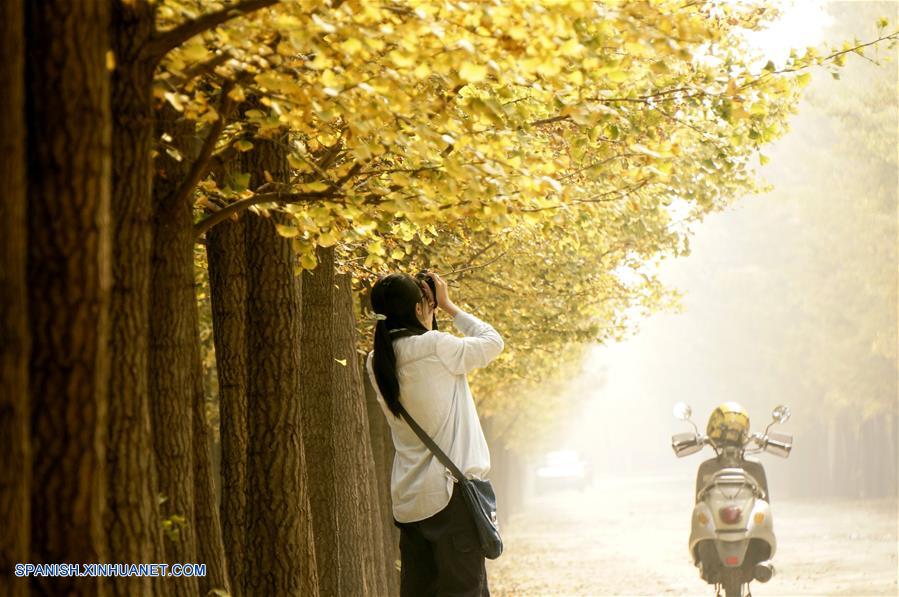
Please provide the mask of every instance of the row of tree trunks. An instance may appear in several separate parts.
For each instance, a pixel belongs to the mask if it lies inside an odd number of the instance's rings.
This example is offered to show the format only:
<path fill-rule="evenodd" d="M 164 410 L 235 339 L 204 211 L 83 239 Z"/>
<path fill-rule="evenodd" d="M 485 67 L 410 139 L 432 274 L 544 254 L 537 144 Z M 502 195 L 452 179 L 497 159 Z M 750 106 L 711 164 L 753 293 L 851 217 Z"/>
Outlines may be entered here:
<path fill-rule="evenodd" d="M 0 467 L 0 520 L 4 521 L 0 526 L 0 594 L 12 597 L 25 597 L 28 584 L 13 576 L 14 564 L 28 560 L 29 550 L 30 429 L 28 407 L 28 366 L 29 344 L 26 274 L 26 197 L 25 154 L 26 148 L 24 66 L 24 14 L 22 0 L 8 0 L 0 4 L 0 89 L 4 90 L 4 108 L 0 112 L 0 180 L 4 181 L 4 196 L 0 204 L 0 255 L 5 256 L 0 272 L 0 408 L 0 454 L 4 455 L 4 465 Z"/>
<path fill-rule="evenodd" d="M 279 216 L 264 217 L 246 213 L 243 218 L 246 262 L 247 412 L 245 416 L 248 434 L 246 462 L 246 558 L 243 568 L 246 595 L 314 596 L 319 594 L 319 583 L 306 476 L 303 417 L 299 397 L 301 362 L 301 287 L 295 277 L 297 261 L 290 240 L 279 235 L 275 226 Z M 253 189 L 265 183 L 267 173 L 279 182 L 289 180 L 290 174 L 283 142 L 259 140 L 245 158 Z"/>
<path fill-rule="evenodd" d="M 30 562 L 108 562 L 107 538 L 104 528 L 109 357 L 108 329 L 111 277 L 110 227 L 111 115 L 107 61 L 109 18 L 107 2 L 25 2 L 27 103 L 26 108 L 28 175 L 27 233 L 28 237 L 27 277 L 31 328 L 30 376 L 32 436 L 35 447 L 32 460 Z M 100 578 L 32 578 L 31 588 L 34 595 L 105 595 L 105 580 Z"/>
<path fill-rule="evenodd" d="M 885 413 L 870 418 L 860 424 L 860 432 L 856 448 L 859 454 L 859 468 L 861 472 L 860 487 L 860 498 L 895 498 L 897 494 L 897 447 L 895 435 L 892 431 L 895 427 L 896 415 L 889 413 Z"/>
<path fill-rule="evenodd" d="M 106 525 L 111 551 L 120 562 L 165 562 L 158 496 L 158 482 L 150 423 L 148 359 L 152 197 L 152 158 L 154 123 L 152 109 L 152 82 L 154 66 L 142 53 L 155 30 L 155 9 L 145 0 L 132 2 L 112 1 L 112 47 L 115 66 L 111 74 L 113 122 L 112 152 L 115 157 L 112 168 L 113 280 L 110 314 L 110 342 L 111 364 L 109 382 L 110 416 L 110 442 L 107 456 L 110 482 L 108 515 Z M 120 597 L 133 596 L 169 596 L 169 585 L 161 577 L 148 580 L 137 577 L 110 578 L 112 594 Z"/>
<path fill-rule="evenodd" d="M 897 414 L 886 412 L 862 420 L 861 414 L 851 407 L 838 413 L 814 415 L 812 419 L 799 422 L 801 426 L 783 431 L 795 435 L 795 445 L 788 462 L 775 467 L 769 472 L 773 492 L 798 497 L 831 497 L 872 499 L 895 498 L 897 490 L 897 457 L 898 451 L 896 434 Z"/>
<path fill-rule="evenodd" d="M 372 449 L 375 469 L 374 482 L 377 491 L 376 496 L 379 507 L 380 522 L 378 526 L 383 530 L 382 542 L 388 594 L 398 595 L 400 578 L 397 567 L 399 559 L 399 530 L 394 524 L 390 491 L 390 483 L 394 454 L 394 448 L 388 424 L 378 403 L 369 377 L 366 372 L 363 376 L 363 385 L 367 417 L 369 424 L 369 436 Z M 365 356 L 359 358 L 361 370 L 365 371 Z"/>
<path fill-rule="evenodd" d="M 335 276 L 333 249 L 319 249 L 319 268 L 295 278 L 296 260 L 290 240 L 280 236 L 275 228 L 279 214 L 266 217 L 247 212 L 238 222 L 230 221 L 213 228 L 207 238 L 222 416 L 224 496 L 221 512 L 228 542 L 232 594 L 329 594 L 384 595 L 398 592 L 396 541 L 387 500 L 386 455 L 379 453 L 380 470 L 376 469 L 372 444 L 358 439 L 379 436 L 378 451 L 384 452 L 386 426 L 379 412 L 380 433 L 370 432 L 363 394 L 362 373 L 357 359 L 352 290 L 348 276 Z M 257 141 L 253 150 L 244 154 L 242 168 L 251 174 L 251 186 L 288 177 L 286 156 L 278 142 Z M 312 542 L 319 532 L 328 540 Z M 315 486 L 306 487 L 307 473 Z M 295 399 L 301 387 L 302 404 Z M 245 243 L 239 244 L 242 229 Z"/>

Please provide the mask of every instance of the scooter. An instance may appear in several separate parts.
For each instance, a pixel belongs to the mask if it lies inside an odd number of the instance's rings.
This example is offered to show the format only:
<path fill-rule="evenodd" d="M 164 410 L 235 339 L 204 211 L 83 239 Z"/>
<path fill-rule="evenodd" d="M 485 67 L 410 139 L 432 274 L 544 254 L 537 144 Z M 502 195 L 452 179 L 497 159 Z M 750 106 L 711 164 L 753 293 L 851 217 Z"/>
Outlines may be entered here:
<path fill-rule="evenodd" d="M 720 445 L 700 433 L 691 419 L 692 409 L 681 401 L 674 406 L 674 417 L 688 422 L 694 427 L 694 433 L 682 433 L 672 436 L 672 448 L 678 458 L 701 451 L 707 444 L 715 450 L 716 457 L 702 463 L 697 474 L 693 515 L 689 544 L 690 555 L 704 581 L 715 586 L 717 597 L 737 597 L 751 596 L 749 583 L 754 580 L 764 583 L 772 578 L 775 571 L 772 561 L 776 547 L 767 481 L 762 463 L 746 457 L 751 454 L 766 452 L 785 458 L 789 456 L 792 446 L 792 436 L 768 431 L 776 423 L 785 423 L 790 417 L 790 409 L 780 405 L 772 411 L 773 420 L 763 433 L 750 433 L 741 445 L 726 444 Z"/>

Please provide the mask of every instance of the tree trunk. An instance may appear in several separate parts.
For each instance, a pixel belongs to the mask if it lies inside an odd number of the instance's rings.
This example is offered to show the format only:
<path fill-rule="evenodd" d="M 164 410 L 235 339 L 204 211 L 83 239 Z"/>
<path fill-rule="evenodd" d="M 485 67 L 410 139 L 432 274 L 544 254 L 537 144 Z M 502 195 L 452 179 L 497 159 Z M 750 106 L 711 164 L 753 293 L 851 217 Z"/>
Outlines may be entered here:
<path fill-rule="evenodd" d="M 211 472 L 210 432 L 206 419 L 200 350 L 198 307 L 195 288 L 193 210 L 191 201 L 177 198 L 178 191 L 190 167 L 196 141 L 195 126 L 170 108 L 164 108 L 157 116 L 160 130 L 170 133 L 185 159 L 177 162 L 165 153 L 157 157 L 157 175 L 154 185 L 153 251 L 151 264 L 150 367 L 150 391 L 153 420 L 154 442 L 161 490 L 169 499 L 162 507 L 178 532 L 165 546 L 168 562 L 202 562 L 208 566 L 205 578 L 183 578 L 174 583 L 180 594 L 205 594 L 212 589 L 228 589 L 227 570 Z"/>
<path fill-rule="evenodd" d="M 375 465 L 375 481 L 380 517 L 380 527 L 383 532 L 383 551 L 385 560 L 388 594 L 398 596 L 400 587 L 400 577 L 396 564 L 399 560 L 399 530 L 394 524 L 390 487 L 390 481 L 394 455 L 394 449 L 391 434 L 383 413 L 375 397 L 374 390 L 366 371 L 363 375 L 363 384 L 370 437 Z M 364 372 L 365 357 L 361 357 L 360 364 Z"/>
<path fill-rule="evenodd" d="M 304 445 L 315 541 L 315 555 L 318 566 L 320 592 L 324 595 L 337 595 L 352 594 L 343 590 L 341 569 L 350 564 L 341 558 L 337 539 L 342 531 L 338 521 L 337 474 L 349 474 L 345 470 L 338 471 L 335 462 L 334 407 L 333 374 L 334 342 L 332 324 L 333 312 L 334 248 L 318 248 L 317 253 L 318 265 L 312 272 L 304 271 L 302 277 L 302 335 L 301 386 Z"/>
<path fill-rule="evenodd" d="M 220 418 L 222 458 L 222 488 L 221 519 L 233 597 L 245 597 L 246 523 L 246 477 L 248 437 L 247 420 L 246 279 L 246 261 L 244 247 L 244 226 L 242 221 L 226 221 L 212 228 L 206 235 L 214 338 L 219 388 Z"/>
<path fill-rule="evenodd" d="M 111 365 L 109 384 L 110 411 L 109 420 L 110 443 L 107 455 L 109 483 L 109 511 L 106 523 L 111 553 L 122 562 L 160 562 L 165 560 L 158 496 L 159 492 L 151 429 L 148 384 L 149 295 L 151 243 L 151 151 L 153 147 L 152 90 L 153 65 L 140 57 L 141 49 L 153 33 L 155 21 L 154 8 L 145 0 L 130 2 L 112 1 L 112 45 L 116 64 L 112 76 L 113 135 L 112 202 L 113 283 L 110 312 L 110 343 Z M 160 578 L 114 577 L 109 580 L 112 594 L 121 597 L 169 594 L 167 582 Z"/>
<path fill-rule="evenodd" d="M 885 439 L 886 443 L 885 454 L 887 455 L 886 476 L 886 495 L 895 499 L 897 496 L 897 485 L 899 485 L 899 457 L 899 445 L 897 445 L 897 437 L 896 433 L 897 425 L 897 416 L 895 412 L 890 412 L 885 417 Z"/>
<path fill-rule="evenodd" d="M 0 594 L 12 597 L 25 597 L 29 583 L 13 576 L 14 564 L 29 560 L 29 531 L 30 445 L 28 405 L 28 366 L 29 346 L 26 274 L 26 203 L 24 97 L 24 24 L 22 0 L 9 0 L 0 4 L 0 89 L 4 89 L 5 107 L 0 113 L 0 180 L 4 181 L 4 197 L 0 204 L 0 254 L 5 257 L 0 273 L 0 359 L 0 452 L 5 458 L 4 466 L 0 467 L 0 528 Z"/>
<path fill-rule="evenodd" d="M 230 592 L 230 585 L 219 513 L 220 509 L 215 488 L 212 461 L 212 430 L 207 418 L 201 356 L 199 350 L 200 344 L 199 329 L 197 324 L 195 359 L 192 368 L 194 372 L 194 395 L 193 399 L 194 415 L 193 441 L 195 453 L 195 493 L 194 514 L 199 562 L 207 564 L 207 575 L 198 579 L 202 596 L 214 590 Z"/>
<path fill-rule="evenodd" d="M 194 517 L 195 492 L 194 400 L 193 353 L 198 351 L 196 305 L 193 270 L 192 208 L 185 202 L 174 202 L 170 199 L 179 185 L 183 166 L 161 152 L 156 161 L 157 174 L 153 188 L 153 223 L 150 297 L 151 301 L 149 355 L 151 418 L 160 492 L 164 497 L 162 513 L 167 525 L 165 548 L 167 563 L 197 562 L 197 526 Z M 177 595 L 199 595 L 198 578 L 183 578 L 171 583 Z M 173 135 L 176 143 L 183 146 L 194 127 L 179 123 L 182 128 Z M 178 117 L 164 110 L 159 120 L 170 135 L 174 125 L 162 119 Z M 189 159 L 190 152 L 183 150 L 184 160 Z"/>
<path fill-rule="evenodd" d="M 353 304 L 354 298 L 350 276 L 344 274 L 337 276 L 334 292 L 334 317 L 332 322 L 335 342 L 334 369 L 334 415 L 335 445 L 342 448 L 335 450 L 335 463 L 338 470 L 347 472 L 338 475 L 338 513 L 341 535 L 338 539 L 342 561 L 361 562 L 362 570 L 345 568 L 346 588 L 359 595 L 369 594 L 378 596 L 387 595 L 385 553 L 380 547 L 384 541 L 375 482 L 374 458 L 370 442 L 358 440 L 369 437 L 368 424 L 363 385 L 357 351 L 356 325 Z"/>
<path fill-rule="evenodd" d="M 28 150 L 28 285 L 32 346 L 30 364 L 31 417 L 34 446 L 31 492 L 31 562 L 108 562 L 107 543 L 104 528 L 107 421 L 108 347 L 108 320 L 111 282 L 110 227 L 111 122 L 109 73 L 106 66 L 109 20 L 106 2 L 71 3 L 67 0 L 26 3 L 26 59 Z M 32 578 L 31 588 L 35 595 L 105 595 L 105 581 L 99 578 Z"/>
<path fill-rule="evenodd" d="M 295 274 L 296 260 L 290 241 L 278 234 L 275 227 L 276 215 L 268 218 L 248 213 L 244 217 L 247 276 L 247 390 L 249 445 L 247 460 L 247 539 L 245 573 L 247 595 L 313 596 L 319 594 L 315 548 L 305 469 L 303 418 L 298 394 L 300 386 L 300 358 L 301 302 Z M 288 180 L 289 172 L 284 151 L 274 142 L 257 140 L 255 149 L 246 156 L 253 189 L 265 182 L 264 171 L 278 181 Z M 321 591 L 324 595 L 340 594 Z"/>

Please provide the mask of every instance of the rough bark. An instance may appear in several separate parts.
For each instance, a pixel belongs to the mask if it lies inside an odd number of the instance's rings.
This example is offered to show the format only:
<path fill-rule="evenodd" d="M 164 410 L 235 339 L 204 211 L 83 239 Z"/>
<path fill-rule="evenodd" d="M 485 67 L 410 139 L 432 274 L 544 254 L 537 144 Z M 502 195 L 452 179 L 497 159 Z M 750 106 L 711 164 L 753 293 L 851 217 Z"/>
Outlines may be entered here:
<path fill-rule="evenodd" d="M 141 50 L 153 32 L 155 21 L 154 8 L 145 0 L 130 2 L 112 1 L 112 46 L 115 58 L 115 68 L 112 73 L 113 151 L 112 180 L 112 201 L 113 282 L 110 313 L 110 340 L 111 368 L 109 380 L 110 417 L 109 424 L 110 441 L 107 456 L 109 479 L 109 511 L 106 522 L 111 552 L 122 562 L 160 562 L 165 560 L 158 497 L 159 492 L 150 424 L 148 382 L 149 297 L 151 242 L 151 153 L 153 145 L 152 88 L 153 65 L 141 57 Z M 168 595 L 168 583 L 159 578 L 120 577 L 109 579 L 112 594 L 121 597 L 136 595 Z"/>
<path fill-rule="evenodd" d="M 336 505 L 339 498 L 337 494 L 337 475 L 348 471 L 338 471 L 335 465 L 334 408 L 333 374 L 334 342 L 332 324 L 333 312 L 334 248 L 319 248 L 317 252 L 318 266 L 312 271 L 304 271 L 302 277 L 302 336 L 301 387 L 303 430 L 307 474 L 315 541 L 315 555 L 318 566 L 320 592 L 324 595 L 339 595 L 350 594 L 341 587 L 341 568 L 348 564 L 340 555 L 337 539 L 343 531 L 339 525 Z"/>
<path fill-rule="evenodd" d="M 296 258 L 289 240 L 279 235 L 275 227 L 276 215 L 268 218 L 247 213 L 244 218 L 247 277 L 247 421 L 248 427 L 246 531 L 245 595 L 315 596 L 319 594 L 312 514 L 308 498 L 302 405 L 300 401 L 301 291 L 295 276 Z M 273 142 L 257 141 L 254 150 L 247 155 L 247 168 L 251 174 L 251 184 L 254 188 L 264 182 L 264 171 L 278 180 L 285 180 L 289 175 L 285 153 Z M 345 594 L 321 590 L 322 595 Z"/>
<path fill-rule="evenodd" d="M 194 420 L 193 440 L 195 455 L 195 493 L 194 516 L 199 562 L 207 563 L 207 575 L 199 579 L 201 595 L 206 595 L 215 589 L 230 593 L 230 583 L 225 553 L 219 509 L 212 463 L 212 430 L 207 418 L 201 356 L 199 352 L 200 340 L 197 327 L 196 347 L 192 362 L 194 390 L 193 402 L 194 410 Z"/>
<path fill-rule="evenodd" d="M 243 221 L 227 221 L 212 228 L 206 235 L 215 351 L 219 388 L 220 418 L 222 461 L 222 496 L 220 512 L 233 597 L 245 597 L 244 568 L 246 553 L 246 476 L 248 437 L 247 422 L 246 271 Z"/>
<path fill-rule="evenodd" d="M 110 230 L 111 123 L 109 74 L 106 65 L 109 19 L 106 2 L 71 3 L 67 0 L 26 3 L 26 125 L 28 129 L 28 252 L 27 275 L 32 345 L 30 363 L 31 420 L 34 445 L 31 492 L 31 545 L 29 562 L 105 562 L 109 556 L 103 522 L 105 503 L 105 450 L 107 434 L 108 318 L 111 279 Z M 32 578 L 31 588 L 34 595 L 106 595 L 103 578 Z"/>
<path fill-rule="evenodd" d="M 193 237 L 189 227 L 192 222 L 192 210 L 189 204 L 170 200 L 178 186 L 183 166 L 162 152 L 156 159 L 157 174 L 153 184 L 153 223 L 150 285 L 149 386 L 154 448 L 159 479 L 159 489 L 163 496 L 162 514 L 169 524 L 165 548 L 167 563 L 197 562 L 196 523 L 194 516 L 195 484 L 194 461 L 194 391 L 193 351 L 198 350 L 196 304 L 193 270 Z M 168 111 L 159 116 L 159 128 L 172 135 L 178 145 L 187 143 L 193 128 L 182 123 L 178 132 L 166 118 L 178 118 Z M 178 595 L 195 595 L 199 593 L 198 580 L 185 578 L 171 584 Z"/>
<path fill-rule="evenodd" d="M 163 506 L 166 515 L 184 517 L 187 524 L 175 524 L 178 534 L 165 544 L 168 562 L 201 562 L 207 565 L 207 576 L 199 579 L 182 578 L 173 584 L 180 594 L 205 594 L 212 589 L 228 590 L 227 570 L 211 470 L 210 436 L 203 385 L 194 261 L 193 207 L 191 201 L 179 197 L 179 190 L 190 168 L 197 144 L 194 125 L 168 107 L 157 113 L 157 128 L 171 135 L 184 157 L 180 162 L 160 153 L 156 161 L 157 174 L 153 190 L 153 248 L 151 264 L 151 298 L 149 355 L 151 408 L 154 441 L 161 491 L 169 499 Z"/>
<path fill-rule="evenodd" d="M 375 394 L 368 375 L 364 373 L 363 382 L 366 409 L 369 426 L 369 434 L 375 465 L 375 481 L 380 517 L 380 527 L 383 532 L 383 548 L 386 571 L 388 594 L 399 595 L 400 577 L 397 565 L 399 558 L 399 532 L 394 523 L 390 490 L 390 482 L 394 453 L 394 449 L 391 434 L 383 413 L 375 398 Z M 364 371 L 365 356 L 361 358 L 360 365 Z"/>
<path fill-rule="evenodd" d="M 4 264 L 0 271 L 0 391 L 0 452 L 5 458 L 4 466 L 0 467 L 0 520 L 6 521 L 0 527 L 0 594 L 12 597 L 25 597 L 29 583 L 12 575 L 15 563 L 28 561 L 29 533 L 30 444 L 28 402 L 28 365 L 29 345 L 26 278 L 26 203 L 24 97 L 24 20 L 22 0 L 9 0 L 0 4 L 0 89 L 4 89 L 5 107 L 0 112 L 0 180 L 4 181 L 4 196 L 0 204 L 0 255 L 4 255 Z"/>
<path fill-rule="evenodd" d="M 335 464 L 340 473 L 337 478 L 338 510 L 341 532 L 338 542 L 342 559 L 359 564 L 342 570 L 344 578 L 343 586 L 359 595 L 383 595 L 387 593 L 384 553 L 380 548 L 383 538 L 379 517 L 380 512 L 374 487 L 375 465 L 370 443 L 367 417 L 361 374 L 356 350 L 357 342 L 351 278 L 345 274 L 336 276 L 334 291 L 334 315 L 332 323 L 335 343 L 334 367 L 334 421 L 332 425 L 335 435 Z"/>

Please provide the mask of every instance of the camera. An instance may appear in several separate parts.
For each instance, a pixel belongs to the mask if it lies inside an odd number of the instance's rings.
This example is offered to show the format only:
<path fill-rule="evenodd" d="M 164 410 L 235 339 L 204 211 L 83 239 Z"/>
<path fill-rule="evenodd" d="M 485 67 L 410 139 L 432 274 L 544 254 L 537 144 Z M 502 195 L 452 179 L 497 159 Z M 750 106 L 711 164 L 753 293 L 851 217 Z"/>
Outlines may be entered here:
<path fill-rule="evenodd" d="M 427 270 L 422 270 L 416 274 L 415 279 L 421 283 L 425 283 L 430 288 L 435 307 L 436 305 L 437 296 L 436 293 L 436 287 L 433 278 L 429 275 Z M 437 318 L 436 308 L 434 309 L 432 323 L 432 330 L 439 330 Z"/>
<path fill-rule="evenodd" d="M 434 300 L 435 302 L 437 297 L 436 292 L 436 287 L 433 278 L 429 275 L 427 270 L 423 270 L 416 274 L 416 279 L 427 284 L 431 291 Z"/>

